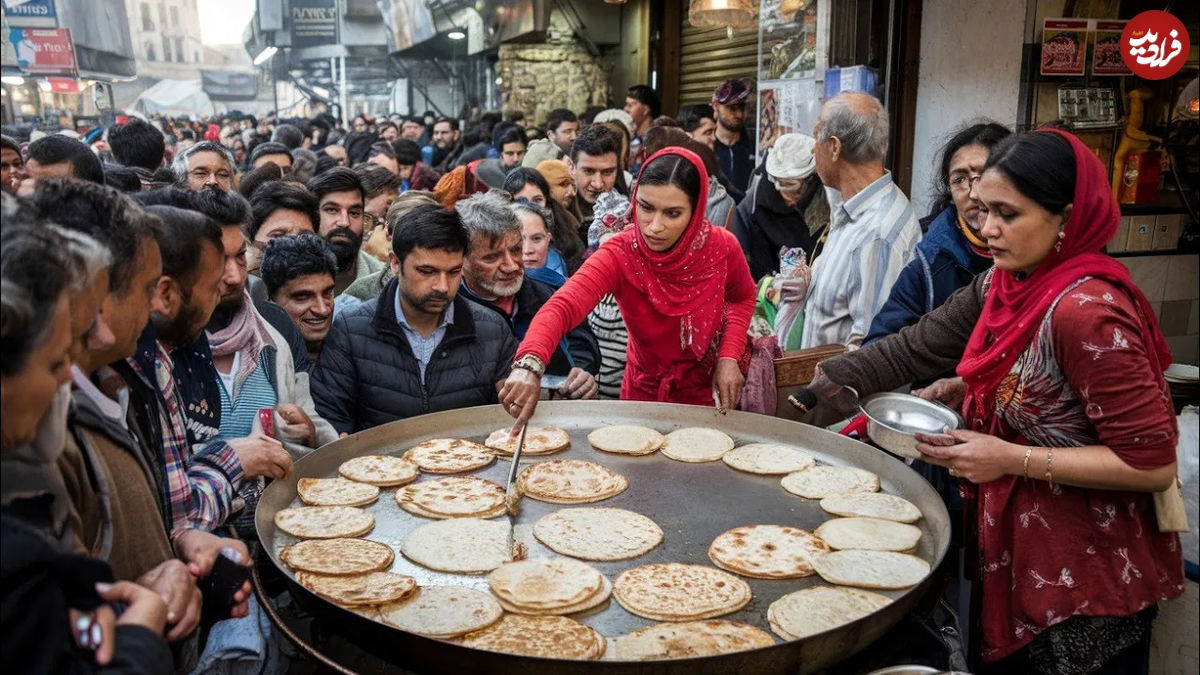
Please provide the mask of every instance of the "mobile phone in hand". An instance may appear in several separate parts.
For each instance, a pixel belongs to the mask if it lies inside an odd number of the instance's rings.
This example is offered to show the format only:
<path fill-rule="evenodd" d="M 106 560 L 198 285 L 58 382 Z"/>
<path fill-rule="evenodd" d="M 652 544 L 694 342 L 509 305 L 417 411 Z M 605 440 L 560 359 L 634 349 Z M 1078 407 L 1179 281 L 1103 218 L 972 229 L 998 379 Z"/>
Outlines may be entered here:
<path fill-rule="evenodd" d="M 234 596 L 249 578 L 251 569 L 241 562 L 241 554 L 233 548 L 224 548 L 215 560 L 209 577 L 202 582 L 204 612 L 206 620 L 210 618 L 214 621 L 229 618 L 230 613 L 235 604 Z"/>

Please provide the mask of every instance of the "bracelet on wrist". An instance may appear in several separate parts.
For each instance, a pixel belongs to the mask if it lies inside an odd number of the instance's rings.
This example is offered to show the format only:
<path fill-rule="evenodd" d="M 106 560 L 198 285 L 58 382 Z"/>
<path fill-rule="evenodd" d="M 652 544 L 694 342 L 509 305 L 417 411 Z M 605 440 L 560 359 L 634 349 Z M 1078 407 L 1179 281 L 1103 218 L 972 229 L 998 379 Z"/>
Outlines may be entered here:
<path fill-rule="evenodd" d="M 540 378 L 544 374 L 545 365 L 535 356 L 531 354 L 527 354 L 513 363 L 513 369 L 521 369 L 532 373 L 536 377 Z"/>

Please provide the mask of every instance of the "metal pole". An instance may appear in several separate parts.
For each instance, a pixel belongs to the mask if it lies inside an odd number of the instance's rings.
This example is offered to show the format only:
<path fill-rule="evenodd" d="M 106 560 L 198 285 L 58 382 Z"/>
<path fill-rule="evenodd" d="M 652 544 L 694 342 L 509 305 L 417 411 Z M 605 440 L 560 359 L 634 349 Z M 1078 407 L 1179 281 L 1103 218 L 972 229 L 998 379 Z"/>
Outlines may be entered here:
<path fill-rule="evenodd" d="M 345 56 L 340 56 L 340 84 L 339 88 L 340 104 L 343 111 L 343 119 L 348 123 L 348 119 L 346 116 L 347 105 L 346 74 L 346 69 Z"/>
<path fill-rule="evenodd" d="M 279 110 L 278 87 L 274 63 L 272 59 L 271 68 L 271 78 L 273 93 L 274 113 L 277 124 L 279 120 Z"/>

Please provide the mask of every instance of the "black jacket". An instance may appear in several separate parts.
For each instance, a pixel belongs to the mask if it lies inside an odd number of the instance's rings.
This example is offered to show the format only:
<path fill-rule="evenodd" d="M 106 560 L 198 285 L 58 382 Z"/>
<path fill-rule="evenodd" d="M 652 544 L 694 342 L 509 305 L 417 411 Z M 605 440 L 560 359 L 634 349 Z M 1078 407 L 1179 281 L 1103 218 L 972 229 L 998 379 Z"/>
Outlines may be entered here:
<path fill-rule="evenodd" d="M 739 203 L 730 230 L 737 238 L 747 256 L 752 277 L 757 281 L 763 277 L 778 271 L 780 248 L 803 248 L 810 266 L 816 258 L 813 254 L 815 240 L 803 215 L 805 210 L 824 188 L 815 175 L 811 177 L 795 207 L 789 207 L 764 172 L 755 176 L 745 198 Z"/>
<path fill-rule="evenodd" d="M 497 403 L 496 383 L 507 378 L 518 344 L 506 322 L 499 314 L 458 296 L 454 301 L 454 318 L 428 364 L 423 384 L 419 364 L 394 313 L 399 281 L 392 279 L 378 299 L 339 313 L 323 345 L 321 357 L 313 372 L 311 389 L 318 413 L 340 432 L 352 433 L 400 419 L 440 411 Z"/>
<path fill-rule="evenodd" d="M 526 276 L 514 299 L 515 314 L 510 317 L 504 310 L 471 292 L 464 283 L 460 285 L 459 295 L 493 311 L 507 322 L 517 340 L 522 340 L 534 316 L 556 291 L 554 287 Z M 546 367 L 546 374 L 567 375 L 573 367 L 578 367 L 594 375 L 598 374 L 601 360 L 598 342 L 585 319 L 565 336 Z"/>

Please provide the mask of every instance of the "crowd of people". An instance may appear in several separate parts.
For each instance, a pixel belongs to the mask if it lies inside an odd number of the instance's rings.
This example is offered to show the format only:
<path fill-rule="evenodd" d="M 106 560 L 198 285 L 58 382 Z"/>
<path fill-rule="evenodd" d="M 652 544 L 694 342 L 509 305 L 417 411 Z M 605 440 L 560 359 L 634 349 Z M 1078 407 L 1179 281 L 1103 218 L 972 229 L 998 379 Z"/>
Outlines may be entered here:
<path fill-rule="evenodd" d="M 923 439 L 928 478 L 962 506 L 978 560 L 983 667 L 1000 672 L 1144 672 L 1155 605 L 1183 591 L 1178 536 L 1159 529 L 1152 495 L 1175 480 L 1176 422 L 1162 372 L 1171 359 L 1150 306 L 1122 266 L 1101 253 L 1120 217 L 1099 161 L 1073 135 L 1052 129 L 1019 134 L 987 121 L 961 127 L 941 149 L 933 212 L 921 219 L 885 167 L 890 125 L 885 107 L 868 93 L 844 92 L 825 101 L 812 134 L 784 133 L 760 162 L 745 118 L 748 84 L 729 80 L 706 101 L 665 116 L 653 88 L 630 88 L 623 109 L 553 110 L 540 128 L 522 116 L 333 118 L 269 122 L 246 118 L 198 122 L 130 117 L 88 136 L 3 137 L 3 663 L 31 672 L 94 668 L 143 672 L 219 669 L 233 635 L 261 632 L 260 672 L 279 672 L 285 662 L 247 582 L 224 594 L 211 580 L 215 567 L 248 566 L 257 552 L 254 509 L 267 481 L 286 476 L 296 459 L 342 436 L 425 413 L 498 403 L 523 425 L 545 398 L 666 401 L 774 413 L 756 406 L 774 380 L 746 375 L 780 349 L 844 344 L 847 354 L 823 363 L 811 387 L 828 410 L 849 412 L 854 397 L 916 383 L 922 395 L 962 408 L 968 429 Z"/>

